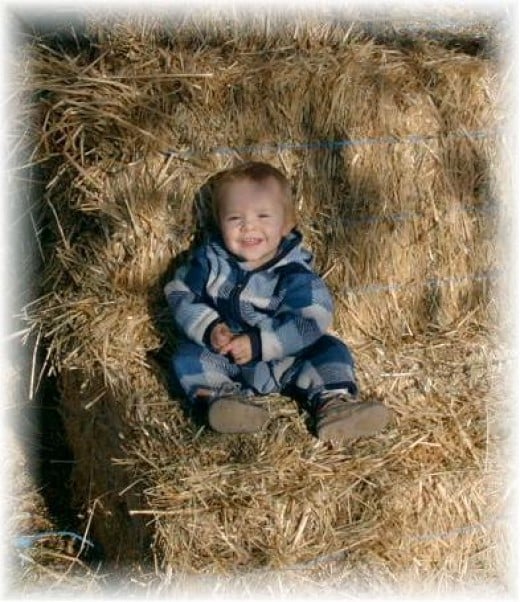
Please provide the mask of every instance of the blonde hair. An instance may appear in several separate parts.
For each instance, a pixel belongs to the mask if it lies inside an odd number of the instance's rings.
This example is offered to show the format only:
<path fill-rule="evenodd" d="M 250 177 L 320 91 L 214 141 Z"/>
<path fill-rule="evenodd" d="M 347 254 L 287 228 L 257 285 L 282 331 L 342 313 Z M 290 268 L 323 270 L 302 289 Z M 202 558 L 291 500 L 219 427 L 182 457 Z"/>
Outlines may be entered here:
<path fill-rule="evenodd" d="M 219 217 L 219 206 L 225 195 L 225 189 L 232 183 L 239 181 L 248 180 L 258 183 L 262 183 L 269 179 L 274 179 L 278 184 L 280 188 L 282 201 L 284 207 L 285 219 L 285 224 L 289 230 L 296 226 L 297 222 L 295 209 L 292 197 L 290 183 L 284 174 L 279 170 L 273 166 L 267 163 L 255 161 L 248 161 L 223 171 L 219 172 L 212 177 L 208 183 L 210 187 L 212 200 L 212 212 L 216 225 L 218 225 Z"/>

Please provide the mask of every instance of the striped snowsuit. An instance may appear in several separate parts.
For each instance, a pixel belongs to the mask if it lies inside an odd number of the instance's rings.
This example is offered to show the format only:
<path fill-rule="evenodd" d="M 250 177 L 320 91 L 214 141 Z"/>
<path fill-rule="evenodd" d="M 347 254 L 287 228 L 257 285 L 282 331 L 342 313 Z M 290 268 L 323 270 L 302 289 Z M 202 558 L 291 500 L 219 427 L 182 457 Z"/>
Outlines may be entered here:
<path fill-rule="evenodd" d="M 195 401 L 197 389 L 208 389 L 214 392 L 214 396 L 239 391 L 246 395 L 252 395 L 282 392 L 306 402 L 307 408 L 312 410 L 323 395 L 331 391 L 357 393 L 352 356 L 345 344 L 338 339 L 325 333 L 332 320 L 333 302 L 325 283 L 312 270 L 310 264 L 312 257 L 301 245 L 302 235 L 295 229 L 282 241 L 276 258 L 256 269 L 247 269 L 244 263 L 226 250 L 220 236 L 216 235 L 193 252 L 189 261 L 178 269 L 173 279 L 165 287 L 165 294 L 175 322 L 183 337 L 172 359 L 172 368 L 189 401 Z M 209 340 L 211 329 L 221 320 L 235 333 L 248 333 L 252 344 L 253 360 L 241 366 L 212 350 Z"/>

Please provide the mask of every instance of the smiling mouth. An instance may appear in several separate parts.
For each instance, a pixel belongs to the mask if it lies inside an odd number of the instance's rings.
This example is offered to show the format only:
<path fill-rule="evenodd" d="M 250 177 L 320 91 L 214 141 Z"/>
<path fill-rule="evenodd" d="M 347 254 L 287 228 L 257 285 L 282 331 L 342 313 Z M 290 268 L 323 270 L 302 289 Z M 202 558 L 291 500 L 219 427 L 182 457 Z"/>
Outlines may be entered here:
<path fill-rule="evenodd" d="M 250 247 L 251 246 L 255 246 L 259 245 L 262 241 L 262 239 L 260 238 L 245 238 L 247 239 L 243 239 L 239 242 L 241 242 L 242 246 Z"/>

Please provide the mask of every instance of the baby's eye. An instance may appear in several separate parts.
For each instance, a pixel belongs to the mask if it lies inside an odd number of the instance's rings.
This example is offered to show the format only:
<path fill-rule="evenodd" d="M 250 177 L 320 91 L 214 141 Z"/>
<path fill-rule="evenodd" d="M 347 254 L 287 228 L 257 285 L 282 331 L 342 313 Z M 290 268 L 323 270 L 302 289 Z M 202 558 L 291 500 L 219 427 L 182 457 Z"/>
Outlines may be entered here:
<path fill-rule="evenodd" d="M 267 218 L 271 216 L 268 214 L 259 214 L 259 217 L 262 218 Z"/>
<path fill-rule="evenodd" d="M 229 216 L 227 219 L 228 222 L 235 221 L 239 220 L 241 218 L 238 216 Z"/>

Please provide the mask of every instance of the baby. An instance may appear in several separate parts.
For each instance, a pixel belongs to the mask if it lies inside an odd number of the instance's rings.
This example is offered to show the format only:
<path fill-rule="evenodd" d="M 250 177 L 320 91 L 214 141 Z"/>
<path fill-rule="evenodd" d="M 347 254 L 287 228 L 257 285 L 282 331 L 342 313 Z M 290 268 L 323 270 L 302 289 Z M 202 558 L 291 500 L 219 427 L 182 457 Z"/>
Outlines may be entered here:
<path fill-rule="evenodd" d="M 302 247 L 302 237 L 297 228 L 289 182 L 279 170 L 266 163 L 248 162 L 216 174 L 210 182 L 216 231 L 203 245 L 194 250 L 189 261 L 178 269 L 173 279 L 165 287 L 165 293 L 177 327 L 184 336 L 172 359 L 172 367 L 191 407 L 201 402 L 207 405 L 207 419 L 211 428 L 222 433 L 245 433 L 260 430 L 268 420 L 268 412 L 254 397 L 276 392 L 290 396 L 299 401 L 313 418 L 317 436 L 322 440 L 342 441 L 375 433 L 386 425 L 390 416 L 389 410 L 379 402 L 358 402 L 353 358 L 346 344 L 325 332 L 332 322 L 333 306 L 331 296 L 323 280 L 311 269 L 311 254 Z"/>

